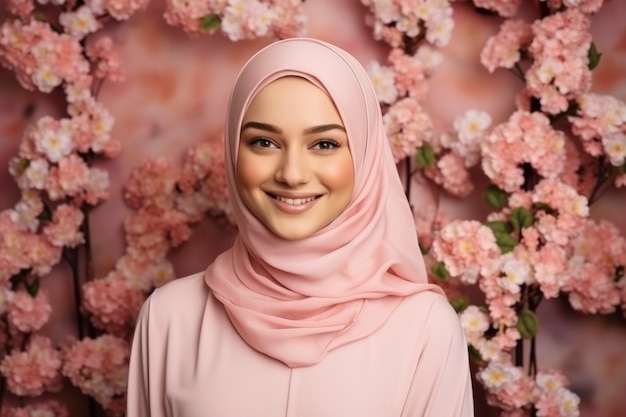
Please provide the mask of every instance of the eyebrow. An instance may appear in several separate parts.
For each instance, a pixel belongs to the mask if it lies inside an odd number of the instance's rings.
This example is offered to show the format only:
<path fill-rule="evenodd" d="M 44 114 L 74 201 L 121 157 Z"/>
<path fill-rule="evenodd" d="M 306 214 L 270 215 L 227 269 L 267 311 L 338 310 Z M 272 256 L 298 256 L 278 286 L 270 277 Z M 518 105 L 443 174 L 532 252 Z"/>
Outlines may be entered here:
<path fill-rule="evenodd" d="M 248 128 L 254 128 L 274 133 L 281 134 L 283 130 L 274 125 L 260 122 L 251 121 L 244 124 L 241 130 L 243 131 Z M 322 125 L 314 126 L 306 129 L 302 132 L 305 134 L 313 134 L 320 133 L 332 130 L 340 130 L 346 133 L 346 129 L 342 125 L 336 124 L 324 124 Z"/>

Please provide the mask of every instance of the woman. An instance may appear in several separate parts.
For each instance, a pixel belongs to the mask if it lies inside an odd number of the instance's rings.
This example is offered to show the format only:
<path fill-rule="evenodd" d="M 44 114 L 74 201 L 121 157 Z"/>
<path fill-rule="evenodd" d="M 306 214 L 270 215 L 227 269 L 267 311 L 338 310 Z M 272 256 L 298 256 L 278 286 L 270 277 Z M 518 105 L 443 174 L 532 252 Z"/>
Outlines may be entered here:
<path fill-rule="evenodd" d="M 229 192 L 239 233 L 233 247 L 222 254 L 202 273 L 173 281 L 155 291 L 144 305 L 137 324 L 129 372 L 128 416 L 304 417 L 473 416 L 473 405 L 466 343 L 456 315 L 438 287 L 428 283 L 410 212 L 384 131 L 379 105 L 366 72 L 352 56 L 336 47 L 317 40 L 297 38 L 278 41 L 252 56 L 239 75 L 230 98 L 225 140 Z"/>

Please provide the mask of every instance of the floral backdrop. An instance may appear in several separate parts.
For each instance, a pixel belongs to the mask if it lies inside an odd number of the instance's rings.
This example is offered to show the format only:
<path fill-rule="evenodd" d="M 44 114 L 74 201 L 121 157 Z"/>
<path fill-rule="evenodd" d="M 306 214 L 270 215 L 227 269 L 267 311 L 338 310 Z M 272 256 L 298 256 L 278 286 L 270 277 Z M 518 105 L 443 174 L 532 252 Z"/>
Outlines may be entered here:
<path fill-rule="evenodd" d="M 335 43 L 353 53 L 367 67 L 380 99 L 391 144 L 415 214 L 415 223 L 432 280 L 444 287 L 466 331 L 475 377 L 477 416 L 624 416 L 626 412 L 626 278 L 626 219 L 621 212 L 626 202 L 626 26 L 623 22 L 626 4 L 619 0 L 485 0 L 463 1 L 431 0 L 200 0 L 5 0 L 0 8 L 0 167 L 0 274 L 0 392 L 2 416 L 123 415 L 130 338 L 138 308 L 152 289 L 172 279 L 203 269 L 218 253 L 229 246 L 235 233 L 225 192 L 221 140 L 227 96 L 238 69 L 251 54 L 274 39 L 305 34 Z"/>

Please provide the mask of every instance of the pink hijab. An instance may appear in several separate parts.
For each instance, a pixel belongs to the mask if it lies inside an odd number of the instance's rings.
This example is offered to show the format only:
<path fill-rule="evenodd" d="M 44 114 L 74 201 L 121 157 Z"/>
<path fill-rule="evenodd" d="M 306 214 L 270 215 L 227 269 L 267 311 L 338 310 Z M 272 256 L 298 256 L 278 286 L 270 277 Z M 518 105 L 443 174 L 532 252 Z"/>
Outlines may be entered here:
<path fill-rule="evenodd" d="M 370 335 L 383 325 L 406 296 L 423 291 L 441 291 L 439 287 L 428 283 L 411 212 L 400 181 L 384 129 L 379 104 L 367 73 L 355 58 L 333 45 L 314 39 L 292 38 L 273 43 L 255 54 L 241 70 L 231 95 L 225 133 L 225 158 L 230 196 L 239 233 L 233 247 L 222 254 L 206 270 L 205 279 L 215 296 L 223 305 L 236 330 L 251 347 L 292 367 L 308 366 L 319 362 L 328 351 Z M 306 78 L 326 92 L 334 101 L 346 128 L 355 169 L 355 184 L 352 200 L 344 211 L 330 224 L 309 238 L 297 241 L 286 241 L 274 235 L 245 207 L 236 190 L 236 162 L 242 118 L 253 97 L 267 84 L 285 75 L 296 75 Z"/>

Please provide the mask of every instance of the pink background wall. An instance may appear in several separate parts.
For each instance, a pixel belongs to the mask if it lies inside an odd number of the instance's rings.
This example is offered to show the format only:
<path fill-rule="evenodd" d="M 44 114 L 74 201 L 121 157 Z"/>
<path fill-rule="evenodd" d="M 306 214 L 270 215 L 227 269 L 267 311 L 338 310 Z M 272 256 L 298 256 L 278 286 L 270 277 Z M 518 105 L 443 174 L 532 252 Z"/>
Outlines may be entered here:
<path fill-rule="evenodd" d="M 218 35 L 190 40 L 181 30 L 167 26 L 162 17 L 164 5 L 161 1 L 153 0 L 148 9 L 125 22 L 114 23 L 101 32 L 112 35 L 127 74 L 125 82 L 104 84 L 99 98 L 117 119 L 113 134 L 124 144 L 120 156 L 102 165 L 112 175 L 111 199 L 93 211 L 92 236 L 96 276 L 104 276 L 124 251 L 122 221 L 129 212 L 121 198 L 121 189 L 132 168 L 148 157 L 164 156 L 179 164 L 184 152 L 199 140 L 220 140 L 228 92 L 238 69 L 248 57 L 271 39 L 233 43 Z M 560 300 L 543 303 L 540 312 L 542 328 L 539 337 L 539 364 L 563 369 L 571 380 L 573 390 L 582 397 L 581 415 L 585 417 L 622 417 L 626 415 L 626 322 L 621 317 L 593 317 L 574 313 Z M 513 98 L 519 86 L 515 78 L 504 71 L 491 75 L 479 64 L 478 55 L 487 38 L 497 30 L 499 19 L 478 14 L 464 2 L 455 2 L 455 28 L 451 43 L 444 49 L 445 59 L 432 79 L 427 106 L 438 127 L 447 128 L 456 116 L 471 108 L 488 111 L 496 123 L 507 117 L 513 108 Z M 338 44 L 350 51 L 364 64 L 373 59 L 384 60 L 386 49 L 372 40 L 371 31 L 364 23 L 365 9 L 358 0 L 308 0 L 304 6 L 309 20 L 308 35 Z M 594 40 L 604 57 L 595 74 L 594 91 L 614 95 L 626 102 L 626 1 L 608 0 L 593 21 Z M 58 97 L 26 92 L 18 85 L 12 73 L 0 68 L 0 167 L 5 167 L 16 151 L 26 124 L 45 114 L 59 115 L 63 108 Z M 170 256 L 179 277 L 200 270 L 232 242 L 232 232 L 207 219 L 198 226 L 191 240 Z M 65 267 L 59 266 L 43 283 L 54 300 L 54 314 L 44 331 L 56 339 L 74 331 L 73 304 L 69 278 Z M 623 190 L 606 195 L 592 209 L 592 217 L 612 219 L 626 234 L 626 194 Z M 481 219 L 486 208 L 479 188 L 466 200 L 443 198 L 443 209 L 456 217 Z M 18 190 L 5 168 L 0 173 L 0 210 L 12 207 L 18 199 Z M 489 416 L 497 413 L 484 410 L 482 392 L 477 388 L 477 416 Z M 424 204 L 430 196 L 418 186 L 415 204 Z M 35 109 L 31 117 L 25 116 L 28 107 Z"/>

